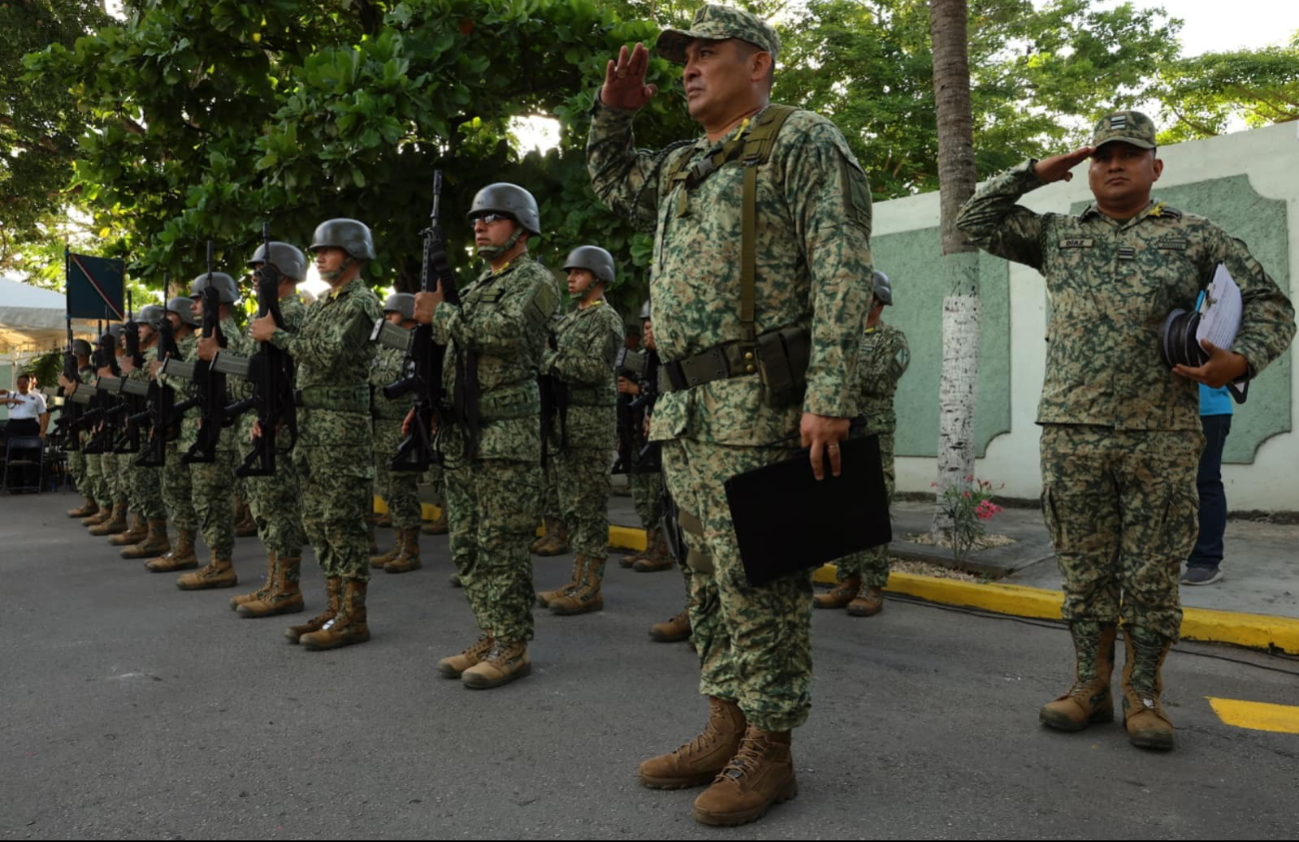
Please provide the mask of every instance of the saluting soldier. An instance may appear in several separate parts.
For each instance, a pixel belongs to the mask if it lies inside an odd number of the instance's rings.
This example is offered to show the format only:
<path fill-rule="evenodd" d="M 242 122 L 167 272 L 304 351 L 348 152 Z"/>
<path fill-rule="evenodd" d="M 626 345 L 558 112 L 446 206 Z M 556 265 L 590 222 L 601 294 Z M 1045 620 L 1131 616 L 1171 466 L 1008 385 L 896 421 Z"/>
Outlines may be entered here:
<path fill-rule="evenodd" d="M 1129 740 L 1139 747 L 1173 749 L 1175 729 L 1161 703 L 1162 665 L 1181 628 L 1177 575 L 1197 536 L 1197 468 L 1203 441 L 1198 412 L 1198 382 L 1214 387 L 1254 378 L 1287 347 L 1294 332 L 1293 306 L 1244 245 L 1214 223 L 1152 199 L 1152 188 L 1162 173 L 1153 121 L 1138 111 L 1120 111 L 1098 121 L 1089 146 L 1039 161 L 1029 160 L 988 181 L 962 209 L 957 225 L 972 242 L 993 254 L 1028 265 L 1043 274 L 1051 302 L 1045 379 L 1039 409 L 1043 511 L 1064 578 L 1063 618 L 1069 622 L 1076 654 L 1076 678 L 1068 693 L 1041 709 L 1042 724 L 1072 732 L 1113 718 L 1111 683 L 1118 622 L 1124 624 L 1126 659 L 1121 681 L 1122 705 Z M 1161 324 L 1174 308 L 1192 310 L 1221 263 L 1241 289 L 1244 319 L 1231 350 L 1204 345 L 1209 358 L 1202 366 L 1169 368 L 1161 358 Z M 1038 214 L 1016 203 L 1021 196 L 1052 182 L 1072 179 L 1072 169 L 1086 160 L 1093 203 L 1078 215 Z"/>
<path fill-rule="evenodd" d="M 656 43 L 660 56 L 685 65 L 683 81 L 688 110 L 705 136 L 659 154 L 637 150 L 631 121 L 657 90 L 644 82 L 649 55 L 642 44 L 611 61 L 595 103 L 587 153 L 595 193 L 616 211 L 656 233 L 651 278 L 655 336 L 663 364 L 650 438 L 663 442 L 662 459 L 670 492 L 680 508 L 692 572 L 691 620 L 701 664 L 701 693 L 712 698 L 710 723 L 700 738 L 640 766 L 641 782 L 657 789 L 712 784 L 695 802 L 694 819 L 706 824 L 732 825 L 754 820 L 798 791 L 791 751 L 791 730 L 805 722 L 811 705 L 810 573 L 791 574 L 760 588 L 748 585 L 723 484 L 726 478 L 791 457 L 801 437 L 816 477 L 841 470 L 839 450 L 857 401 L 854 368 L 869 302 L 871 197 L 866 177 L 837 127 L 821 116 L 768 102 L 779 43 L 775 31 L 746 11 L 711 4 L 699 10 L 689 30 L 665 30 Z"/>

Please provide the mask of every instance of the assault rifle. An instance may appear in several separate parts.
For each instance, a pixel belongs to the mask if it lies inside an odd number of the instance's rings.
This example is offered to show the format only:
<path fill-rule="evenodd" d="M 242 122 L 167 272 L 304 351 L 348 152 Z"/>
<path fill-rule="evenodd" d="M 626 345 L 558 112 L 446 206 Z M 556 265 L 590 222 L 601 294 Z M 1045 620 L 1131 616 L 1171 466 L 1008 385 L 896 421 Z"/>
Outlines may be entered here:
<path fill-rule="evenodd" d="M 276 432 L 281 423 L 287 424 L 291 437 L 291 447 L 297 436 L 294 396 L 294 360 L 286 353 L 268 341 L 259 343 L 259 350 L 252 357 L 244 358 L 221 352 L 213 362 L 214 370 L 224 375 L 231 374 L 250 380 L 254 389 L 253 396 L 225 407 L 225 418 L 232 419 L 253 408 L 257 411 L 260 434 L 255 447 L 235 470 L 235 476 L 267 476 L 275 474 Z M 268 222 L 263 227 L 263 264 L 255 273 L 258 302 L 258 318 L 271 314 L 277 327 L 282 329 L 286 326 L 279 307 L 278 291 L 281 275 L 271 261 L 271 245 Z"/>
<path fill-rule="evenodd" d="M 149 467 L 162 467 L 166 461 L 166 444 L 174 437 L 173 428 L 185 411 L 197 403 L 197 397 L 179 404 L 175 403 L 175 389 L 158 379 L 151 384 L 149 396 L 149 416 L 151 431 L 147 444 L 135 461 L 136 466 Z M 166 363 L 180 358 L 180 352 L 175 339 L 173 326 L 169 318 L 164 318 L 159 325 L 157 351 L 158 359 Z"/>
<path fill-rule="evenodd" d="M 103 453 L 110 450 L 115 434 L 114 421 L 117 415 L 117 393 L 120 388 L 120 370 L 117 363 L 115 343 L 110 333 L 105 333 L 101 322 L 93 359 L 96 372 L 106 367 L 111 371 L 110 377 L 101 376 L 96 380 L 93 401 L 94 409 L 94 422 L 98 425 L 87 444 L 84 452 L 91 455 Z"/>
<path fill-rule="evenodd" d="M 60 415 L 60 427 L 62 432 L 66 434 L 64 448 L 66 452 L 77 452 L 80 448 L 79 438 L 76 432 L 82 404 L 67 399 Z M 79 373 L 76 355 L 74 351 L 74 341 L 70 315 L 67 319 L 67 344 L 63 359 L 62 377 L 70 382 L 79 383 Z M 67 395 L 66 388 L 59 387 L 58 395 Z"/>
<path fill-rule="evenodd" d="M 215 370 L 210 362 L 199 359 L 194 365 L 194 375 L 193 380 L 201 409 L 201 417 L 196 441 L 182 458 L 184 464 L 214 462 L 221 431 L 227 424 L 225 410 L 227 403 L 225 375 Z M 201 334 L 203 338 L 216 337 L 223 348 L 226 340 L 220 333 L 220 291 L 212 284 L 213 245 L 211 239 L 207 243 L 207 284 L 201 293 L 203 303 Z"/>
<path fill-rule="evenodd" d="M 420 472 L 441 461 L 429 433 L 436 419 L 440 431 L 453 421 L 462 419 L 468 428 L 470 456 L 475 451 L 478 426 L 476 359 L 471 351 L 467 360 L 456 358 L 456 392 L 449 403 L 443 381 L 443 365 L 447 348 L 435 341 L 432 326 L 420 324 L 412 331 L 401 330 L 402 336 L 384 328 L 385 321 L 381 319 L 376 322 L 372 338 L 392 347 L 396 343 L 406 343 L 408 376 L 382 388 L 385 396 L 391 401 L 413 391 L 414 418 L 409 433 L 401 442 L 390 466 L 393 471 Z M 454 273 L 449 264 L 444 237 L 439 223 L 442 170 L 434 170 L 433 201 L 429 227 L 423 231 L 423 255 L 421 273 L 421 290 L 428 293 L 440 287 L 446 304 L 459 307 L 461 302 Z"/>
<path fill-rule="evenodd" d="M 631 405 L 635 399 L 632 395 L 619 392 L 616 403 L 617 433 L 617 458 L 610 473 L 617 474 L 630 474 L 637 450 L 636 442 L 638 437 L 635 414 Z M 624 348 L 619 351 L 615 364 L 618 377 L 631 380 L 639 385 L 645 373 L 647 352 L 643 353 Z"/>
<path fill-rule="evenodd" d="M 658 473 L 661 469 L 661 442 L 649 441 L 644 431 L 645 418 L 651 415 L 658 396 L 658 380 L 660 365 L 660 358 L 655 350 L 646 350 L 646 364 L 641 393 L 630 405 L 635 422 L 635 439 L 639 446 L 631 468 L 631 474 Z"/>
<path fill-rule="evenodd" d="M 148 394 L 148 384 L 137 379 L 123 378 L 118 390 L 122 398 L 122 411 L 126 416 L 119 436 L 113 444 L 113 453 L 137 453 L 140 449 L 139 426 L 143 418 L 147 418 L 147 412 L 142 413 L 144 401 Z M 128 291 L 128 316 L 123 328 L 123 337 L 127 354 L 134 368 L 142 369 L 144 365 L 144 356 L 139 347 L 138 324 L 134 321 L 133 306 L 133 295 Z"/>

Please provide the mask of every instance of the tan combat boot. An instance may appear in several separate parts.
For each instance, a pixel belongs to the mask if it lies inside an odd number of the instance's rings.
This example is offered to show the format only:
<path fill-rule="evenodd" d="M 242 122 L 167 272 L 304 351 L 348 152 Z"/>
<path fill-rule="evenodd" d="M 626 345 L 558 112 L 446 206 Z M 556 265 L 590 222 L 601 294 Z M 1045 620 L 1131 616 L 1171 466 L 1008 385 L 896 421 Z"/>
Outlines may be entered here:
<path fill-rule="evenodd" d="M 798 789 L 791 752 L 791 731 L 771 732 L 763 731 L 750 724 L 737 752 L 711 786 L 696 799 L 692 815 L 699 823 L 716 826 L 737 826 L 762 818 L 770 806 L 791 800 L 797 796 Z"/>
<path fill-rule="evenodd" d="M 472 689 L 493 689 L 517 679 L 530 675 L 531 670 L 526 641 L 504 642 L 497 640 L 479 663 L 463 671 L 461 678 L 463 686 Z"/>
<path fill-rule="evenodd" d="M 534 542 L 533 553 L 545 557 L 562 555 L 569 552 L 570 548 L 566 524 L 562 521 L 557 521 L 546 520 L 545 534 L 538 542 Z"/>
<path fill-rule="evenodd" d="M 747 726 L 746 718 L 736 702 L 709 696 L 710 718 L 702 733 L 690 742 L 670 753 L 649 759 L 641 763 L 638 769 L 638 776 L 642 784 L 648 788 L 669 790 L 701 786 L 710 782 L 724 769 L 739 749 Z"/>
<path fill-rule="evenodd" d="M 1126 661 L 1122 676 L 1124 723 L 1131 745 L 1164 751 L 1173 750 L 1175 742 L 1175 728 L 1162 707 L 1160 697 L 1163 687 L 1161 669 L 1173 641 L 1148 629 L 1125 625 Z"/>
<path fill-rule="evenodd" d="M 268 550 L 267 557 L 267 570 L 264 582 L 257 590 L 249 593 L 233 595 L 229 601 L 231 609 L 237 611 L 241 605 L 262 599 L 277 589 L 278 585 L 279 570 L 277 558 L 277 553 Z"/>
<path fill-rule="evenodd" d="M 649 630 L 649 637 L 658 642 L 675 642 L 687 639 L 691 633 L 691 624 L 688 609 L 683 609 L 680 613 L 663 622 L 652 625 Z"/>
<path fill-rule="evenodd" d="M 144 540 L 148 533 L 147 524 L 143 516 L 138 513 L 130 514 L 130 526 L 126 531 L 112 536 L 108 542 L 115 546 L 133 546 Z"/>
<path fill-rule="evenodd" d="M 1068 732 L 1079 732 L 1091 724 L 1113 722 L 1114 715 L 1111 686 L 1117 625 L 1086 621 L 1077 621 L 1069 625 L 1076 652 L 1076 676 L 1073 684 L 1066 694 L 1042 707 L 1039 718 L 1042 725 Z"/>
<path fill-rule="evenodd" d="M 297 557 L 281 557 L 276 555 L 276 575 L 273 588 L 267 591 L 259 598 L 245 602 L 237 607 L 237 612 L 244 618 L 257 618 L 301 612 L 305 607 L 299 584 L 301 558 Z"/>
<path fill-rule="evenodd" d="M 606 558 L 592 559 L 588 558 L 584 578 L 578 587 L 551 600 L 549 606 L 552 613 L 562 616 L 568 616 L 600 611 L 604 606 L 601 587 L 604 570 L 607 562 Z"/>
<path fill-rule="evenodd" d="M 338 577 L 330 577 L 326 580 L 327 588 L 327 600 L 326 607 L 322 613 L 302 624 L 289 627 L 284 633 L 291 644 L 298 644 L 303 635 L 319 631 L 339 613 L 342 593 L 342 579 Z"/>
<path fill-rule="evenodd" d="M 647 549 L 645 555 L 633 564 L 634 570 L 638 572 L 658 572 L 672 569 L 675 565 L 675 561 L 670 554 L 667 544 L 666 537 L 662 529 L 657 528 L 649 531 L 647 538 Z"/>
<path fill-rule="evenodd" d="M 85 518 L 90 517 L 98 513 L 99 509 L 98 504 L 88 496 L 84 498 L 83 506 L 67 511 L 68 518 Z"/>
<path fill-rule="evenodd" d="M 236 512 L 236 520 L 234 526 L 234 533 L 235 537 L 254 537 L 258 535 L 256 519 L 253 516 L 250 505 L 245 501 L 242 500 Z"/>
<path fill-rule="evenodd" d="M 852 616 L 861 617 L 874 616 L 882 611 L 884 604 L 882 588 L 878 587 L 869 587 L 863 585 L 858 594 L 847 606 L 847 613 Z"/>
<path fill-rule="evenodd" d="M 338 613 L 319 630 L 302 635 L 298 642 L 307 649 L 317 651 L 329 650 L 366 642 L 370 639 L 367 621 L 366 600 L 367 582 L 356 579 L 345 579 L 343 584 Z"/>
<path fill-rule="evenodd" d="M 147 521 L 147 533 L 144 539 L 136 545 L 122 549 L 121 557 L 130 559 L 149 558 L 155 557 L 169 552 L 171 548 L 167 530 L 167 521 L 163 519 L 152 519 Z"/>
<path fill-rule="evenodd" d="M 182 590 L 198 590 L 231 587 L 237 585 L 238 579 L 231 559 L 218 559 L 214 551 L 211 557 L 209 563 L 199 570 L 182 575 L 177 581 L 177 587 Z"/>
<path fill-rule="evenodd" d="M 125 502 L 120 501 L 114 504 L 110 518 L 97 525 L 92 526 L 89 530 L 89 534 L 97 536 L 116 535 L 128 530 L 127 515 L 127 507 Z"/>
<path fill-rule="evenodd" d="M 449 528 L 446 511 L 446 506 L 441 506 L 437 518 L 424 524 L 421 528 L 422 534 L 431 535 L 438 535 L 447 534 Z"/>
<path fill-rule="evenodd" d="M 418 543 L 419 529 L 414 528 L 398 530 L 398 545 L 401 551 L 395 558 L 384 567 L 385 572 L 394 574 L 408 572 L 420 569 L 422 565 Z"/>
<path fill-rule="evenodd" d="M 549 607 L 553 601 L 577 589 L 585 579 L 585 571 L 587 560 L 585 556 L 580 554 L 576 556 L 570 582 L 555 590 L 537 593 L 537 606 L 542 607 Z"/>
<path fill-rule="evenodd" d="M 542 535 L 535 538 L 530 547 L 530 553 L 535 554 L 545 545 L 548 537 L 551 536 L 558 527 L 555 525 L 559 522 L 548 518 L 544 518 Z"/>
<path fill-rule="evenodd" d="M 159 556 L 147 561 L 144 566 L 147 570 L 158 573 L 197 568 L 198 564 L 194 542 L 196 535 L 194 529 L 178 529 L 178 537 L 175 546 Z"/>
<path fill-rule="evenodd" d="M 378 515 L 375 523 L 376 527 L 383 528 L 392 528 L 393 525 L 391 517 L 391 512 L 385 512 L 385 513 Z"/>
<path fill-rule="evenodd" d="M 813 604 L 815 608 L 836 609 L 846 608 L 857 596 L 861 588 L 861 576 L 853 576 L 840 581 L 836 587 L 827 593 L 814 595 Z"/>
<path fill-rule="evenodd" d="M 81 520 L 82 526 L 92 527 L 97 526 L 111 519 L 113 515 L 114 506 L 110 504 L 99 507 L 97 503 L 97 509 L 95 513 Z"/>
<path fill-rule="evenodd" d="M 372 568 L 383 568 L 389 563 L 395 560 L 400 554 L 402 548 L 399 534 L 394 540 L 394 546 L 386 553 L 369 555 L 369 563 Z M 371 534 L 373 538 L 373 527 L 371 527 Z"/>
<path fill-rule="evenodd" d="M 438 661 L 437 668 L 439 673 L 443 678 L 459 679 L 465 671 L 481 663 L 492 649 L 494 642 L 490 631 L 483 631 L 474 643 L 458 655 L 448 657 Z"/>

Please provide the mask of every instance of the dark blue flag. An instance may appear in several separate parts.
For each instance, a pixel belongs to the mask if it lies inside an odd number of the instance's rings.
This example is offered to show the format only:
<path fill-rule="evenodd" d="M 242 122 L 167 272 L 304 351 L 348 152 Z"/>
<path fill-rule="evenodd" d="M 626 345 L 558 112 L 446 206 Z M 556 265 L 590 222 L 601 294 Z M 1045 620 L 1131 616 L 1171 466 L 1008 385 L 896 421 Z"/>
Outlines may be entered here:
<path fill-rule="evenodd" d="M 109 259 L 66 252 L 67 264 L 67 287 L 68 315 L 73 318 L 92 319 L 125 320 L 125 314 L 123 306 L 124 290 L 124 262 L 119 259 Z"/>

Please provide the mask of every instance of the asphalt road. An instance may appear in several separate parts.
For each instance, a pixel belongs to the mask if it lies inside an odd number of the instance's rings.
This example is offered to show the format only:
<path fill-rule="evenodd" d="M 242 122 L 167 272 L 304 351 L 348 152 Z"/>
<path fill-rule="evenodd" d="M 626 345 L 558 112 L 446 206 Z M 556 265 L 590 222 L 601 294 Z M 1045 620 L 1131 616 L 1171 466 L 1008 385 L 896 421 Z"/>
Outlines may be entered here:
<path fill-rule="evenodd" d="M 173 587 L 174 575 L 150 575 L 62 516 L 77 501 L 64 494 L 0 498 L 0 838 L 598 838 L 977 838 L 1004 837 L 1175 838 L 1294 838 L 1299 736 L 1236 729 L 1219 722 L 1206 696 L 1299 705 L 1299 663 L 1231 649 L 1183 645 L 1169 658 L 1167 703 L 1179 729 L 1179 750 L 1165 756 L 1132 749 L 1118 724 L 1067 736 L 1037 726 L 1038 707 L 1065 689 L 1072 666 L 1064 630 L 891 600 L 882 616 L 863 620 L 818 612 L 814 622 L 816 673 L 813 718 L 794 737 L 801 794 L 759 823 L 730 831 L 704 828 L 689 818 L 695 791 L 661 792 L 641 788 L 633 775 L 638 761 L 694 737 L 706 717 L 689 648 L 648 642 L 646 627 L 676 611 L 682 600 L 680 576 L 640 574 L 610 566 L 604 612 L 570 619 L 539 613 L 533 676 L 497 691 L 475 692 L 438 677 L 432 665 L 473 640 L 472 621 L 461 592 L 449 587 L 445 538 L 425 539 L 425 570 L 400 576 L 378 575 L 370 590 L 371 643 L 334 652 L 310 653 L 284 642 L 285 618 L 244 621 L 226 607 L 231 591 L 184 593 Z M 239 540 L 235 566 L 250 584 L 264 567 L 256 539 Z M 537 586 L 551 588 L 567 577 L 567 559 L 537 559 Z M 303 575 L 312 615 L 324 589 L 317 569 Z"/>

